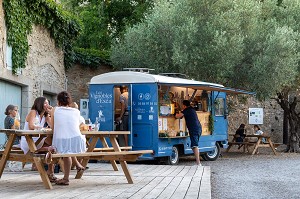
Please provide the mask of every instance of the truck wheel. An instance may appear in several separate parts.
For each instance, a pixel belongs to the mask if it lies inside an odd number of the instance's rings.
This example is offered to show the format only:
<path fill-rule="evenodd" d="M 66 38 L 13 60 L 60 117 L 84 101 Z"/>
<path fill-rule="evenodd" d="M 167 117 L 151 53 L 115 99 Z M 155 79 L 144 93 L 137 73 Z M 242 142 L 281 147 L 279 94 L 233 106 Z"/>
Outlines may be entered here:
<path fill-rule="evenodd" d="M 209 161 L 214 161 L 219 157 L 220 153 L 220 147 L 218 143 L 216 141 L 216 146 L 214 150 L 209 152 L 204 153 L 206 154 L 201 155 L 204 160 Z"/>
<path fill-rule="evenodd" d="M 177 165 L 179 161 L 179 151 L 177 146 L 173 146 L 172 149 L 172 155 L 168 157 L 167 158 L 167 164 L 172 165 Z"/>

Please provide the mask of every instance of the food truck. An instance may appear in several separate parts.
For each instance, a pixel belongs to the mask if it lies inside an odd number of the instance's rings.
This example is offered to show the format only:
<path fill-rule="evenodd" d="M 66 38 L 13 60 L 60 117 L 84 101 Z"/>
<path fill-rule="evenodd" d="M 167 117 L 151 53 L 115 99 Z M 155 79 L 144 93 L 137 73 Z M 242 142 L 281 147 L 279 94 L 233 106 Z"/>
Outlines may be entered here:
<path fill-rule="evenodd" d="M 218 159 L 220 152 L 220 147 L 227 148 L 228 144 L 228 128 L 226 98 L 226 93 L 233 93 L 252 94 L 245 91 L 225 87 L 219 84 L 197 81 L 189 79 L 131 71 L 118 71 L 97 75 L 92 78 L 89 85 L 89 117 L 93 123 L 97 119 L 100 124 L 100 131 L 112 131 L 117 130 L 116 120 L 120 115 L 121 110 L 119 101 L 120 95 L 120 86 L 128 88 L 129 129 L 130 133 L 128 141 L 133 150 L 154 150 L 153 154 L 146 154 L 140 157 L 143 159 L 158 159 L 167 161 L 168 164 L 177 164 L 180 156 L 185 155 L 193 154 L 190 144 L 190 139 L 184 118 L 177 120 L 174 116 L 176 110 L 182 110 L 182 100 L 190 100 L 195 109 L 202 126 L 202 133 L 199 143 L 199 150 L 203 159 L 212 161 Z"/>

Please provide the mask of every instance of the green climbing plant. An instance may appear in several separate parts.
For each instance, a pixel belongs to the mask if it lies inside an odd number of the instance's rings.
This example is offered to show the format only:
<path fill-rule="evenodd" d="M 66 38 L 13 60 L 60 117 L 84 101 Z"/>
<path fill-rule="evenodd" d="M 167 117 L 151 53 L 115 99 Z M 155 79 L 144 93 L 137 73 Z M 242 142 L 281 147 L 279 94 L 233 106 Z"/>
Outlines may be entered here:
<path fill-rule="evenodd" d="M 56 46 L 61 47 L 66 57 L 64 60 L 66 68 L 70 67 L 74 61 L 74 54 L 72 47 L 72 43 L 78 36 L 81 29 L 80 22 L 71 14 L 63 10 L 59 4 L 52 0 L 4 0 L 3 3 L 5 14 L 5 19 L 7 30 L 7 39 L 8 45 L 12 46 L 12 65 L 13 73 L 15 74 L 19 68 L 25 68 L 27 55 L 29 50 L 28 41 L 27 37 L 31 33 L 33 24 L 45 26 L 50 32 L 50 36 L 55 40 Z"/>

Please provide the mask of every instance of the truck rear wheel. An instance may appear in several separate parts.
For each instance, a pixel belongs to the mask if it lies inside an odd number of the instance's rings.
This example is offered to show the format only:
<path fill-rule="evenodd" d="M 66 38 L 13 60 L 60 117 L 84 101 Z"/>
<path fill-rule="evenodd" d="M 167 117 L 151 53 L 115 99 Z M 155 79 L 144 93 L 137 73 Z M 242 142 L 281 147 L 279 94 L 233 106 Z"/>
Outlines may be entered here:
<path fill-rule="evenodd" d="M 220 147 L 218 143 L 216 141 L 216 146 L 214 150 L 209 152 L 205 152 L 207 153 L 201 155 L 202 158 L 207 161 L 214 161 L 219 157 L 220 153 Z"/>
<path fill-rule="evenodd" d="M 172 149 L 172 155 L 168 157 L 167 158 L 167 164 L 172 165 L 177 165 L 179 161 L 179 151 L 177 146 L 173 146 Z"/>

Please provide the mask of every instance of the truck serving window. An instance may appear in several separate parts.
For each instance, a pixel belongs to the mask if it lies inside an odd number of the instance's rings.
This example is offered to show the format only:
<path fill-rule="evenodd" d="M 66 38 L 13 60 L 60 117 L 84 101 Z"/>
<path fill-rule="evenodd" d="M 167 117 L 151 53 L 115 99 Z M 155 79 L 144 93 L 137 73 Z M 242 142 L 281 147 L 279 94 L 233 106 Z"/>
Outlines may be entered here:
<path fill-rule="evenodd" d="M 215 116 L 224 116 L 224 98 L 217 98 L 215 101 Z"/>

